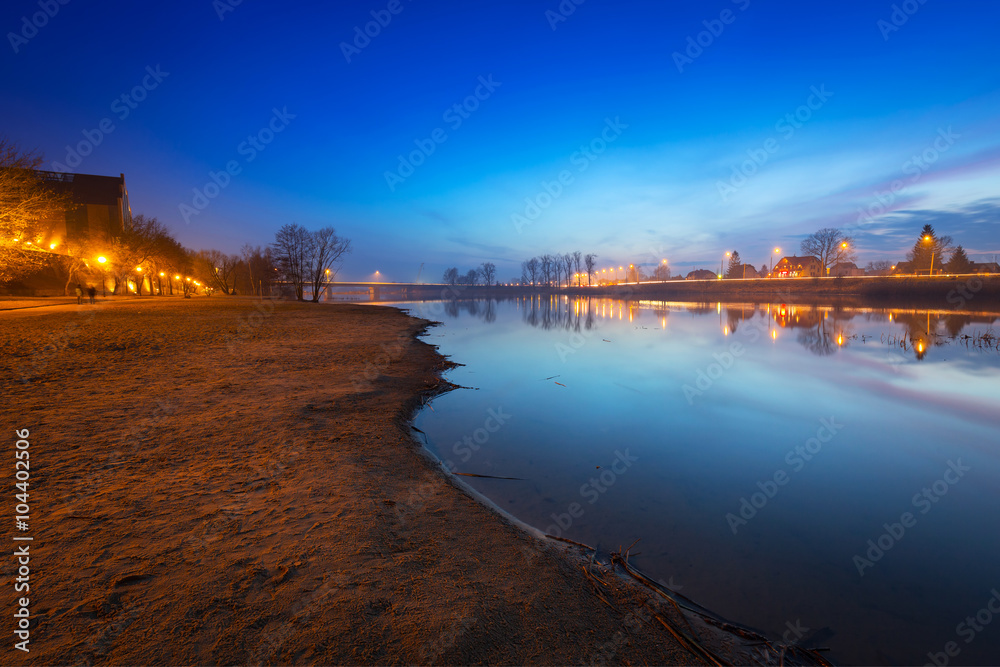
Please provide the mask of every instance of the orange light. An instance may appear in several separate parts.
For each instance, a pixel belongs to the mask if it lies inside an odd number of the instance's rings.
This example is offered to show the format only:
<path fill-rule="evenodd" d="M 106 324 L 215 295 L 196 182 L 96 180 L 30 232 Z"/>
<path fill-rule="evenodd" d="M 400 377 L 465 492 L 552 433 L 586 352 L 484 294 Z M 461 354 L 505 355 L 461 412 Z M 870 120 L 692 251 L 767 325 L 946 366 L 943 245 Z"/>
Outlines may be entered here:
<path fill-rule="evenodd" d="M 97 258 L 97 261 L 102 264 L 106 263 L 107 261 L 106 257 L 102 256 L 101 256 Z"/>
<path fill-rule="evenodd" d="M 924 343 L 920 340 L 917 344 L 917 351 L 922 354 L 924 351 Z"/>
<path fill-rule="evenodd" d="M 776 340 L 777 336 L 777 331 L 775 328 L 771 333 L 772 340 Z"/>
<path fill-rule="evenodd" d="M 56 243 L 52 243 L 49 245 L 50 249 L 55 249 L 57 245 Z"/>
<path fill-rule="evenodd" d="M 141 266 L 137 266 L 136 269 L 137 272 L 142 272 L 142 270 L 143 270 Z"/>

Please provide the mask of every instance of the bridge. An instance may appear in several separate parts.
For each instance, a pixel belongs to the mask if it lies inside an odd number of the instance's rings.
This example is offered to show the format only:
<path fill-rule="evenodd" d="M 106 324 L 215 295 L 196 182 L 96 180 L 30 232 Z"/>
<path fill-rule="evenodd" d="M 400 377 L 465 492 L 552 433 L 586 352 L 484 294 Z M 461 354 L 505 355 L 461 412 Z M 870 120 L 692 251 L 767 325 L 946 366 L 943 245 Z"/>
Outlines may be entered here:
<path fill-rule="evenodd" d="M 437 296 L 453 287 L 445 284 L 423 283 L 374 282 L 356 282 L 330 281 L 323 283 L 323 290 L 328 298 L 335 294 L 354 294 L 366 290 L 369 297 L 374 300 L 381 299 L 383 294 L 397 294 L 404 298 L 417 296 L 422 297 Z"/>

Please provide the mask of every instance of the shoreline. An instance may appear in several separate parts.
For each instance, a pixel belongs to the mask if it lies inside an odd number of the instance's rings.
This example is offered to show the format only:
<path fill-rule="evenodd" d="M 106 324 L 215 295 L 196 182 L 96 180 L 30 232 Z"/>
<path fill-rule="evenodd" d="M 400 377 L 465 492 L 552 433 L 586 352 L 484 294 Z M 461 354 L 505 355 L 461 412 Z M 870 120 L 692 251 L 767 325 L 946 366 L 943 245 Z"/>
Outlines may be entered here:
<path fill-rule="evenodd" d="M 32 496 L 38 584 L 32 584 L 32 654 L 44 664 L 95 661 L 113 664 L 295 663 L 300 664 L 553 664 L 623 662 L 692 664 L 700 653 L 683 638 L 690 635 L 728 662 L 740 662 L 753 634 L 700 619 L 644 587 L 632 584 L 573 545 L 540 539 L 477 499 L 431 461 L 431 454 L 412 436 L 412 419 L 426 398 L 454 387 L 440 376 L 450 363 L 418 336 L 432 324 L 391 308 L 224 299 L 150 300 L 0 312 L 6 335 L 0 342 L 3 393 L 17 397 L 3 409 L 9 425 L 32 430 Z"/>

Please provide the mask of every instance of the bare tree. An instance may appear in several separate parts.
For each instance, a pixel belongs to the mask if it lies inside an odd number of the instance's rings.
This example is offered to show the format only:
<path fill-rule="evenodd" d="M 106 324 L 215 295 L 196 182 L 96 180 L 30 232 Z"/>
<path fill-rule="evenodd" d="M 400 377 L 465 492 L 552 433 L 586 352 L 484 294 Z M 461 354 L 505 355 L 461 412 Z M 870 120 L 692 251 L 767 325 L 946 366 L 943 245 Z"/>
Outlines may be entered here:
<path fill-rule="evenodd" d="M 805 256 L 812 256 L 819 260 L 824 276 L 828 273 L 829 268 L 838 263 L 852 261 L 857 257 L 853 239 L 845 235 L 839 229 L 831 228 L 824 228 L 812 234 L 801 242 L 800 249 Z"/>
<path fill-rule="evenodd" d="M 478 282 L 479 276 L 479 272 L 475 269 L 470 269 L 465 275 L 463 280 L 465 285 L 475 286 Z"/>
<path fill-rule="evenodd" d="M 579 251 L 574 251 L 572 254 L 574 263 L 575 273 L 580 274 L 581 272 L 581 267 L 582 253 Z"/>
<path fill-rule="evenodd" d="M 237 270 L 242 261 L 239 255 L 228 255 L 215 249 L 198 251 L 197 255 L 197 271 L 203 279 L 216 285 L 224 293 L 228 295 L 233 293 L 234 289 Z"/>
<path fill-rule="evenodd" d="M 334 227 L 324 227 L 311 233 L 312 245 L 312 253 L 311 262 L 308 266 L 308 281 L 312 290 L 312 302 L 317 303 L 319 301 L 323 283 L 335 277 L 342 257 L 351 252 L 351 243 L 349 239 L 337 235 Z"/>
<path fill-rule="evenodd" d="M 304 301 L 304 287 L 312 261 L 312 236 L 307 229 L 295 223 L 283 225 L 275 235 L 275 240 L 272 246 L 274 250 L 278 267 L 283 278 L 292 284 L 297 300 Z"/>
<path fill-rule="evenodd" d="M 669 280 L 671 277 L 671 271 L 668 265 L 664 263 L 660 263 L 655 269 L 652 276 L 654 280 L 663 281 Z"/>
<path fill-rule="evenodd" d="M 588 280 L 588 286 L 591 285 L 591 278 L 596 266 L 596 260 L 598 256 L 595 254 L 587 254 L 584 259 L 587 272 Z"/>
<path fill-rule="evenodd" d="M 869 262 L 865 270 L 867 275 L 876 276 L 885 276 L 890 275 L 893 265 L 890 261 L 882 260 Z"/>
<path fill-rule="evenodd" d="M 144 278 L 155 265 L 151 260 L 155 257 L 159 248 L 163 247 L 167 239 L 173 239 L 167 228 L 154 217 L 146 217 L 142 213 L 132 217 L 131 225 L 122 232 L 121 236 L 113 238 L 110 243 L 112 263 L 111 271 L 115 284 L 113 292 L 117 294 L 120 288 L 126 294 L 132 281 L 135 281 L 137 293 L 141 295 Z"/>
<path fill-rule="evenodd" d="M 572 253 L 567 253 L 561 257 L 565 267 L 565 273 L 566 277 L 567 285 L 571 285 L 571 280 L 573 272 L 573 257 Z"/>
<path fill-rule="evenodd" d="M 39 247 L 45 222 L 59 216 L 69 206 L 68 196 L 58 194 L 48 187 L 38 169 L 42 163 L 42 157 L 33 153 L 24 153 L 0 136 L 0 283 L 12 281 L 40 269 L 50 261 L 52 255 Z"/>
<path fill-rule="evenodd" d="M 458 278 L 459 276 L 457 268 L 453 267 L 452 268 L 446 269 L 443 275 L 443 281 L 445 284 L 454 285 L 458 282 Z"/>
<path fill-rule="evenodd" d="M 496 266 L 491 262 L 483 262 L 478 271 L 481 275 L 486 286 L 492 286 L 496 277 Z"/>
<path fill-rule="evenodd" d="M 535 286 L 538 280 L 541 262 L 538 257 L 532 257 L 532 258 L 522 263 L 522 269 L 523 277 L 527 279 L 530 283 L 530 285 Z"/>

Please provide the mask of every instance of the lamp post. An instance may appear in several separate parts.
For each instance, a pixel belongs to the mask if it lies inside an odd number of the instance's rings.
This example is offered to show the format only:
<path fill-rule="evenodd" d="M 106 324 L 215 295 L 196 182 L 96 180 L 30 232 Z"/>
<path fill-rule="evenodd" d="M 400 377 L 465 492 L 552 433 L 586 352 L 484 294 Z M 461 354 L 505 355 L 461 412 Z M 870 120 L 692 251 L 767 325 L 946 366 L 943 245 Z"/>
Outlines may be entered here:
<path fill-rule="evenodd" d="M 773 252 L 771 256 L 771 269 L 769 272 L 773 278 L 773 262 L 775 255 L 780 254 L 780 248 L 775 247 Z"/>
<path fill-rule="evenodd" d="M 635 275 L 635 281 L 637 285 L 639 281 L 637 271 Z M 629 271 L 631 274 L 633 267 L 634 269 L 633 264 L 629 264 Z M 626 274 L 626 282 L 628 282 L 628 274 Z"/>
<path fill-rule="evenodd" d="M 106 272 L 104 266 L 107 262 L 107 258 L 103 256 L 99 256 L 97 259 L 98 263 L 102 265 L 101 267 L 102 273 L 102 297 L 106 297 Z"/>
<path fill-rule="evenodd" d="M 932 243 L 932 251 L 929 276 L 933 276 L 933 270 L 935 250 L 936 250 L 933 245 L 933 238 L 929 235 L 925 235 L 923 241 L 928 243 Z"/>
<path fill-rule="evenodd" d="M 719 279 L 723 278 L 724 273 L 723 269 L 724 259 L 720 259 L 720 266 Z M 729 258 L 731 255 L 731 253 L 727 251 L 725 254 L 725 258 Z"/>

